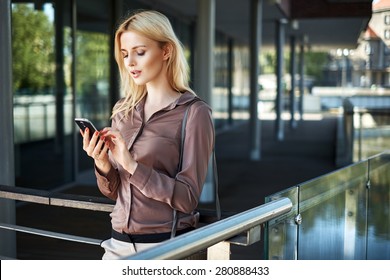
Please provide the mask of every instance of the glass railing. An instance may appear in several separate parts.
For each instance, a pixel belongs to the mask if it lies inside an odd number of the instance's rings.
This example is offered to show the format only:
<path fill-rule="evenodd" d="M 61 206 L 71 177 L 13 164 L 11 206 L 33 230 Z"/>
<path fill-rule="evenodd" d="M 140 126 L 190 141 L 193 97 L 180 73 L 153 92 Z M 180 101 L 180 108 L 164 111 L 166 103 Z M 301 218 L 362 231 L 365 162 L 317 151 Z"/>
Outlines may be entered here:
<path fill-rule="evenodd" d="M 285 190 L 267 197 L 266 202 L 283 197 L 289 198 L 293 203 L 292 211 L 268 222 L 265 232 L 265 259 L 333 260 L 348 259 L 367 259 L 371 260 L 384 259 L 390 259 L 390 153 L 386 152 L 372 157 L 360 162 Z"/>
<path fill-rule="evenodd" d="M 337 154 L 337 162 L 339 166 L 344 166 L 354 162 L 358 162 L 386 150 L 390 150 L 390 95 L 382 96 L 356 96 L 343 99 L 343 112 L 342 119 L 339 123 L 338 133 Z"/>

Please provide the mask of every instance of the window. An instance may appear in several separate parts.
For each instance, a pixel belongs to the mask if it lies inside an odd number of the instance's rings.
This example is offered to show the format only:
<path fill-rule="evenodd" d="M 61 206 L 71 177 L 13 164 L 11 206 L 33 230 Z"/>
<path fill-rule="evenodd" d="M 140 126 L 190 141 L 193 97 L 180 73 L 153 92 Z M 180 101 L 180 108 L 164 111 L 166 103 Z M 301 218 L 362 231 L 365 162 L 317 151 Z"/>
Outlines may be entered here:
<path fill-rule="evenodd" d="M 384 18 L 384 24 L 386 25 L 390 25 L 390 15 L 385 15 Z"/>
<path fill-rule="evenodd" d="M 384 54 L 387 56 L 390 56 L 390 49 L 387 45 L 383 43 L 384 47 L 383 45 L 384 50 Z"/>
<path fill-rule="evenodd" d="M 390 38 L 390 29 L 385 29 L 384 32 L 384 36 L 385 40 L 389 40 Z"/>
<path fill-rule="evenodd" d="M 369 42 L 368 41 L 365 45 L 365 52 L 367 55 L 371 55 L 372 54 L 372 50 L 371 46 Z"/>

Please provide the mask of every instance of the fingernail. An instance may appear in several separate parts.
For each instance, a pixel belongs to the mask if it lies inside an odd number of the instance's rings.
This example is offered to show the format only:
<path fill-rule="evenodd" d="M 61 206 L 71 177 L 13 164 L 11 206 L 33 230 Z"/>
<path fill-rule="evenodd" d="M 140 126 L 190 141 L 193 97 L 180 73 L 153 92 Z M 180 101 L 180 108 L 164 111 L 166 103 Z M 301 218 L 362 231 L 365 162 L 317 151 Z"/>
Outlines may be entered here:
<path fill-rule="evenodd" d="M 87 128 L 85 128 L 85 131 L 88 132 L 90 130 Z"/>
<path fill-rule="evenodd" d="M 96 130 L 95 135 L 98 136 L 99 134 L 98 130 L 97 132 Z"/>

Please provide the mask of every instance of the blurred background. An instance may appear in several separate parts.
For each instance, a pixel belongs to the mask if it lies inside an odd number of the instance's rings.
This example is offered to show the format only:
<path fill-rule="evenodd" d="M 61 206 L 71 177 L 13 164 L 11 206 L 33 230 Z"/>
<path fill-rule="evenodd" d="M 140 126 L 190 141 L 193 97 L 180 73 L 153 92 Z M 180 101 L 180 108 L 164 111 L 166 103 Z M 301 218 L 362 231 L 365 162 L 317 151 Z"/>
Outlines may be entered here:
<path fill-rule="evenodd" d="M 96 190 L 92 161 L 82 150 L 81 139 L 73 117 L 88 118 L 99 128 L 109 125 L 112 106 L 120 97 L 116 64 L 113 57 L 113 38 L 116 26 L 127 13 L 140 9 L 156 9 L 167 15 L 184 47 L 190 67 L 191 85 L 200 96 L 212 106 L 217 136 L 216 148 L 222 187 L 221 191 L 226 210 L 239 211 L 263 202 L 263 197 L 273 192 L 388 150 L 390 146 L 390 0 L 317 0 L 313 1 L 295 0 L 173 0 L 139 0 L 1 1 L 1 15 L 2 37 L 1 103 L 2 119 L 0 126 L 3 140 L 0 145 L 3 160 L 0 184 L 43 190 L 100 195 Z M 234 200 L 241 188 L 238 178 L 246 169 L 255 172 L 248 174 L 262 191 L 254 202 L 246 194 L 238 204 Z M 13 204 L 0 200 L 1 219 L 13 221 L 15 217 Z M 287 162 L 283 175 L 266 179 L 253 176 L 261 170 L 284 170 L 278 159 Z M 207 206 L 212 199 L 212 189 L 206 189 L 201 202 Z M 297 171 L 293 169 L 298 163 L 291 158 L 314 168 Z M 322 156 L 328 161 L 323 166 Z"/>

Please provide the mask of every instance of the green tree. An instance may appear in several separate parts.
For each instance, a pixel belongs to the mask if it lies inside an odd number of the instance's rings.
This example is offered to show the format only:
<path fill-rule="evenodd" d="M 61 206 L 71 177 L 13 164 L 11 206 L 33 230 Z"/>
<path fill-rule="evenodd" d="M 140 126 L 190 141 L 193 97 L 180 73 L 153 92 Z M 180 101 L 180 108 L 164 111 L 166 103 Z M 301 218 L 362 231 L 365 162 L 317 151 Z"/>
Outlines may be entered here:
<path fill-rule="evenodd" d="M 89 91 L 101 81 L 108 82 L 109 76 L 109 51 L 110 53 L 109 44 L 109 35 L 101 33 L 81 31 L 78 31 L 76 44 L 77 48 L 76 53 L 78 58 L 76 67 L 77 79 L 77 83 L 76 88 L 79 95 L 87 94 Z"/>
<path fill-rule="evenodd" d="M 13 85 L 15 93 L 23 89 L 27 89 L 32 93 L 37 93 L 54 86 L 55 78 L 54 73 L 55 69 L 54 60 L 54 45 L 53 41 L 54 35 L 54 29 L 53 24 L 43 12 L 34 10 L 33 6 L 26 4 L 15 4 L 12 10 L 12 35 L 13 69 Z"/>
<path fill-rule="evenodd" d="M 271 74 L 275 73 L 276 62 L 276 58 L 275 51 L 266 51 L 262 53 L 261 52 L 260 61 L 263 75 L 264 74 Z"/>
<path fill-rule="evenodd" d="M 315 78 L 315 83 L 317 84 L 321 84 L 323 77 L 323 69 L 326 64 L 328 61 L 328 53 L 324 52 L 306 52 L 304 57 L 305 63 L 305 74 L 309 76 L 311 76 Z"/>
<path fill-rule="evenodd" d="M 315 52 L 311 51 L 305 53 L 304 61 L 305 65 L 305 75 L 313 77 L 316 83 L 321 83 L 323 76 L 323 68 L 326 64 L 328 60 L 328 54 L 325 52 Z M 276 65 L 276 54 L 274 50 L 268 51 L 262 53 L 260 57 L 261 65 L 263 74 L 270 74 L 275 73 Z M 290 61 L 290 53 L 285 51 L 284 58 L 284 69 L 285 73 L 289 73 Z M 298 59 L 296 62 L 299 63 Z"/>

